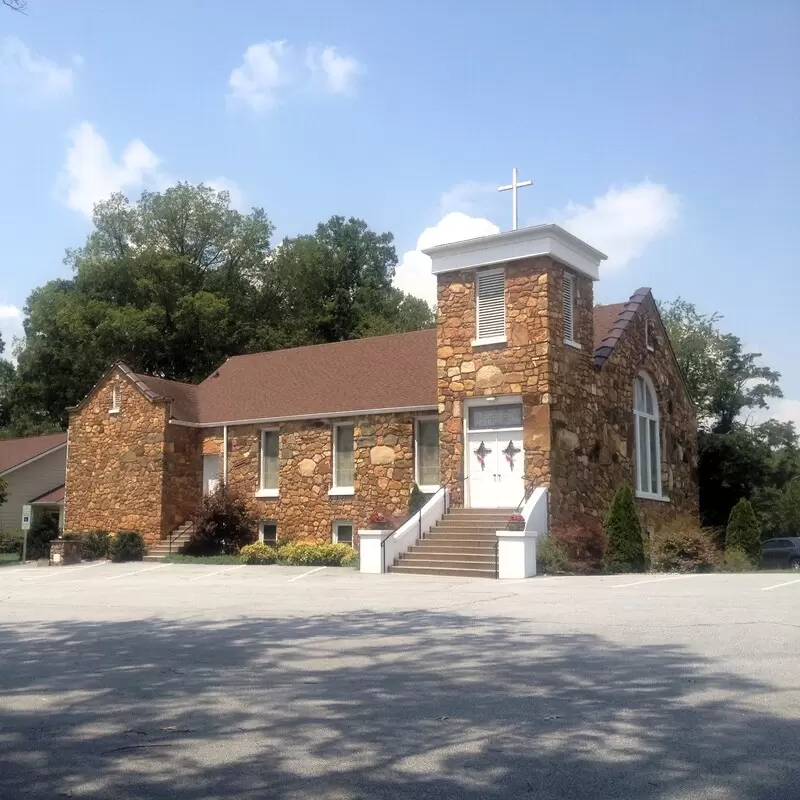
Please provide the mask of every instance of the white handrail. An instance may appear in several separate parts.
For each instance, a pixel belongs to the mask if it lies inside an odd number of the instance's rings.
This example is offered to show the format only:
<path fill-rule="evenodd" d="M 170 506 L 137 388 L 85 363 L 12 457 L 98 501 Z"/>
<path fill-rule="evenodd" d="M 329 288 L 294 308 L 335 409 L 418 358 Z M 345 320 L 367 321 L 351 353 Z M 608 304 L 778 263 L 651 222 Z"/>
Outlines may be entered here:
<path fill-rule="evenodd" d="M 406 552 L 417 540 L 427 534 L 433 526 L 437 522 L 443 517 L 446 510 L 450 490 L 446 487 L 440 487 L 434 495 L 427 501 L 423 507 L 393 532 L 384 542 L 384 571 L 400 555 Z"/>

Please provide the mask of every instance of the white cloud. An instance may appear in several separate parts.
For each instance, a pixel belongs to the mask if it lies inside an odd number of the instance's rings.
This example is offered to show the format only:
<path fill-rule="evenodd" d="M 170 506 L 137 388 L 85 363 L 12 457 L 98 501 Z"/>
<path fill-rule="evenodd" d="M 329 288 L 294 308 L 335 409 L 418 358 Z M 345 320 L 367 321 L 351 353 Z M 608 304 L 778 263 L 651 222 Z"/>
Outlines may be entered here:
<path fill-rule="evenodd" d="M 104 138 L 96 132 L 90 123 L 84 121 L 70 132 L 71 143 L 59 181 L 63 202 L 70 208 L 91 217 L 95 203 L 105 199 L 114 192 L 146 185 L 152 185 L 162 188 L 167 179 L 158 171 L 159 159 L 141 140 L 134 140 L 125 147 L 118 161 L 114 159 Z"/>
<path fill-rule="evenodd" d="M 751 420 L 755 425 L 770 419 L 776 419 L 781 422 L 794 422 L 799 433 L 800 431 L 800 400 L 796 400 L 785 398 L 779 398 L 770 400 L 768 409 L 760 409 L 752 413 Z"/>
<path fill-rule="evenodd" d="M 487 219 L 474 217 L 461 212 L 449 212 L 436 225 L 425 229 L 417 240 L 416 249 L 405 253 L 395 273 L 394 284 L 403 291 L 421 298 L 432 304 L 436 303 L 436 281 L 431 271 L 431 259 L 422 253 L 423 249 L 442 244 L 499 233 L 499 227 Z"/>
<path fill-rule="evenodd" d="M 243 192 L 235 182 L 227 178 L 222 176 L 206 181 L 206 185 L 217 191 L 228 191 L 230 198 L 231 206 L 238 211 L 246 213 L 247 209 L 245 197 Z"/>
<path fill-rule="evenodd" d="M 21 337 L 23 333 L 22 322 L 22 310 L 14 305 L 4 304 L 0 304 L 0 335 L 5 345 L 5 351 L 0 355 L 0 359 L 13 360 L 12 355 L 12 348 L 15 337 Z"/>
<path fill-rule="evenodd" d="M 249 46 L 245 52 L 242 64 L 231 71 L 228 81 L 229 98 L 232 102 L 242 104 L 258 114 L 278 103 L 280 91 L 292 82 L 290 60 L 292 56 L 291 49 L 284 40 L 263 42 Z"/>
<path fill-rule="evenodd" d="M 353 91 L 356 78 L 363 71 L 363 67 L 357 59 L 351 56 L 339 54 L 334 47 L 330 46 L 325 47 L 309 46 L 306 52 L 306 65 L 311 73 L 312 78 L 320 81 L 325 90 L 334 94 L 346 94 Z"/>
<path fill-rule="evenodd" d="M 457 211 L 474 216 L 478 214 L 480 209 L 485 209 L 496 197 L 497 187 L 493 183 L 473 181 L 466 181 L 456 185 L 449 190 L 441 194 L 440 201 L 440 214 L 443 216 L 451 212 Z"/>
<path fill-rule="evenodd" d="M 8 36 L 0 44 L 0 90 L 18 99 L 28 102 L 42 100 L 55 99 L 70 95 L 73 89 L 73 71 L 71 67 L 58 65 L 46 58 L 33 53 L 18 39 Z"/>
<path fill-rule="evenodd" d="M 601 266 L 605 273 L 620 270 L 645 251 L 648 245 L 668 232 L 678 217 L 680 205 L 679 197 L 668 190 L 666 186 L 645 181 L 625 188 L 613 187 L 605 194 L 595 199 L 591 207 L 572 203 L 555 215 L 555 222 L 607 255 L 609 259 Z"/>

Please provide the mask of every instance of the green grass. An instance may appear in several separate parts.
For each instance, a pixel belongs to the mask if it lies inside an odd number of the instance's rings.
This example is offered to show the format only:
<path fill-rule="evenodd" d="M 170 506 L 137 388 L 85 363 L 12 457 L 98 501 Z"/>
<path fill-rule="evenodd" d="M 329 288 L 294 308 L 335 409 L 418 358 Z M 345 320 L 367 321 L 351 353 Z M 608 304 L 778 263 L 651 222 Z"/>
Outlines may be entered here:
<path fill-rule="evenodd" d="M 14 553 L 0 553 L 0 567 L 7 566 L 12 566 L 21 562 L 18 554 Z"/>
<path fill-rule="evenodd" d="M 164 562 L 176 564 L 207 564 L 211 565 L 226 564 L 241 564 L 241 558 L 237 555 L 229 555 L 207 556 L 206 557 L 182 555 L 177 554 L 165 557 Z"/>

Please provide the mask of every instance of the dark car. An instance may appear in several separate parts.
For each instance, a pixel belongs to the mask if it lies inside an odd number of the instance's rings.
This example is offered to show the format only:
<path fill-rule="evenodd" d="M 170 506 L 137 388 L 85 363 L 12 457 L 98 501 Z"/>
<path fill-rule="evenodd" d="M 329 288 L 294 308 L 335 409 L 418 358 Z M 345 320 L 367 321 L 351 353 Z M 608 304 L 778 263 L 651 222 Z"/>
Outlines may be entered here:
<path fill-rule="evenodd" d="M 762 542 L 762 566 L 766 568 L 786 568 L 800 570 L 800 538 L 775 538 Z"/>

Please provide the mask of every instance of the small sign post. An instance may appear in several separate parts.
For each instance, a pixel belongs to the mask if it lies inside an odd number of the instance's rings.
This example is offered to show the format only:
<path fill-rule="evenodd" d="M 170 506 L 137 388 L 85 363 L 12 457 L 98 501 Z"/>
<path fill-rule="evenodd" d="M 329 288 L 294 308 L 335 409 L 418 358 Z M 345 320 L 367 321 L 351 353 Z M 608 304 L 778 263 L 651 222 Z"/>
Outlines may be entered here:
<path fill-rule="evenodd" d="M 32 513 L 32 509 L 31 505 L 27 504 L 22 506 L 22 514 L 21 527 L 24 532 L 23 540 L 22 559 L 23 564 L 26 560 L 27 550 L 27 543 L 28 531 L 30 530 Z"/>

